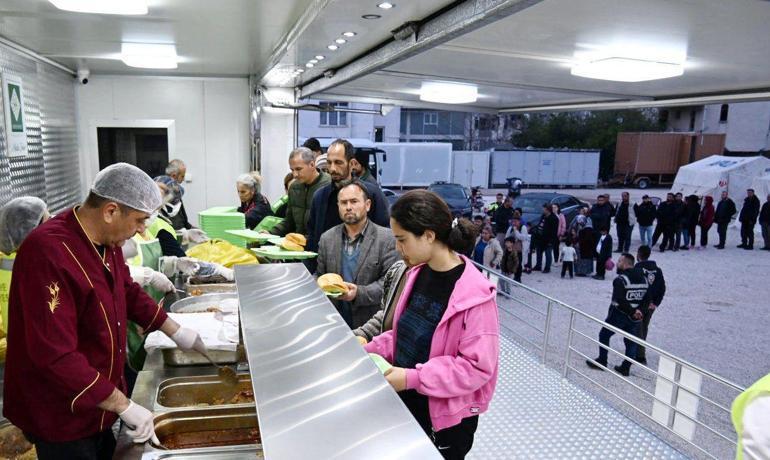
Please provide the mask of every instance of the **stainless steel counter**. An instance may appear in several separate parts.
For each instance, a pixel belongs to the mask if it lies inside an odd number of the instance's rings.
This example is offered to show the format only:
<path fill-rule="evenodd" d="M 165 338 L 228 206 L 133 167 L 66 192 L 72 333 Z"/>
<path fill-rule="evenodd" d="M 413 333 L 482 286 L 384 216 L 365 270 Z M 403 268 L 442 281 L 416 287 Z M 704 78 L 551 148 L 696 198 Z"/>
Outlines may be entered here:
<path fill-rule="evenodd" d="M 314 279 L 301 263 L 236 266 L 235 273 L 241 311 L 241 326 L 252 379 L 265 459 L 274 460 L 305 458 L 336 459 L 418 458 L 423 459 L 441 458 L 438 452 L 358 342 L 344 321 L 316 284 Z"/>

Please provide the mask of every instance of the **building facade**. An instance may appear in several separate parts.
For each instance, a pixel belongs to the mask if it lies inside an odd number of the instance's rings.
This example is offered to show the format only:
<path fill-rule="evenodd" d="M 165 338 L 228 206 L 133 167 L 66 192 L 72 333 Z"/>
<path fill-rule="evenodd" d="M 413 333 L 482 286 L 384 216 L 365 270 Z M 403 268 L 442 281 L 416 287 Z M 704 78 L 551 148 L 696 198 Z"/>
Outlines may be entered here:
<path fill-rule="evenodd" d="M 346 112 L 325 112 L 302 110 L 298 111 L 298 137 L 303 138 L 315 137 L 320 138 L 350 138 L 369 139 L 375 142 L 399 142 L 400 115 L 401 109 L 396 107 L 385 116 Z M 379 105 L 361 103 L 309 100 L 304 101 L 304 103 L 343 108 L 369 110 L 379 110 Z"/>
<path fill-rule="evenodd" d="M 676 108 L 668 109 L 667 126 L 670 131 L 685 131 L 726 134 L 726 140 L 725 149 L 729 152 L 747 154 L 770 150 L 770 102 L 748 102 L 744 103 L 722 104 Z"/>

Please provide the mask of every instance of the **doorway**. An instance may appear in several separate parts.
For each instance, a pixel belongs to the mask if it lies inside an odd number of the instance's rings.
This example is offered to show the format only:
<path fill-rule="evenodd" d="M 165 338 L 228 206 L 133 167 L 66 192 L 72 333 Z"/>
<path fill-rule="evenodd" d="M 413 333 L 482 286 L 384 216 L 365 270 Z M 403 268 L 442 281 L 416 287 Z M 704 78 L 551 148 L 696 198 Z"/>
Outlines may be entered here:
<path fill-rule="evenodd" d="M 108 166 L 120 162 L 124 162 L 135 165 L 150 176 L 154 177 L 165 174 L 165 168 L 169 160 L 169 136 L 167 128 L 102 127 L 97 127 L 97 138 L 99 165 L 99 171 Z"/>
<path fill-rule="evenodd" d="M 384 136 L 384 127 L 375 127 L 374 130 L 374 142 L 383 142 Z"/>

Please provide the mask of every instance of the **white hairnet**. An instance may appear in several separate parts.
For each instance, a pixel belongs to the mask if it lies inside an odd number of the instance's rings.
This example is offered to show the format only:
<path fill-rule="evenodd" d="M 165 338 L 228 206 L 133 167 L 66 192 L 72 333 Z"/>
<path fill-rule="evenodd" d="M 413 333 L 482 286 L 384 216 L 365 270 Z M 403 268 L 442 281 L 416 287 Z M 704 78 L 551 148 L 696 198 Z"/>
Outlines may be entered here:
<path fill-rule="evenodd" d="M 47 206 L 42 200 L 36 197 L 27 196 L 13 199 L 0 209 L 0 251 L 6 254 L 9 254 L 16 251 L 22 242 L 33 229 L 39 225 L 41 220 L 47 211 Z"/>
<path fill-rule="evenodd" d="M 158 210 L 162 203 L 162 198 L 157 185 L 147 174 L 135 166 L 125 163 L 116 163 L 104 169 L 98 173 L 91 187 L 91 192 L 101 197 L 129 207 L 136 210 L 150 214 Z"/>

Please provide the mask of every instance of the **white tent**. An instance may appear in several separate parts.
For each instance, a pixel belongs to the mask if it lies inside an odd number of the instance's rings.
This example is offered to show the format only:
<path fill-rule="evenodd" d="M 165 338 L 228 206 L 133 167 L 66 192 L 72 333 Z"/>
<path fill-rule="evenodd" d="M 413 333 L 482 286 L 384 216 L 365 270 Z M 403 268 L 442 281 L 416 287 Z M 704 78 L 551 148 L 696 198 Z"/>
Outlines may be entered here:
<path fill-rule="evenodd" d="M 726 190 L 739 209 L 742 205 L 746 190 L 751 187 L 755 179 L 766 174 L 770 173 L 770 160 L 761 156 L 753 157 L 731 157 L 714 155 L 679 168 L 672 190 L 673 194 L 680 192 L 686 196 L 692 194 L 702 197 L 710 194 L 717 203 L 722 191 Z"/>
<path fill-rule="evenodd" d="M 759 197 L 761 201 L 764 201 L 769 194 L 770 196 L 770 171 L 764 175 L 754 178 L 752 187 L 755 191 L 755 194 Z"/>

